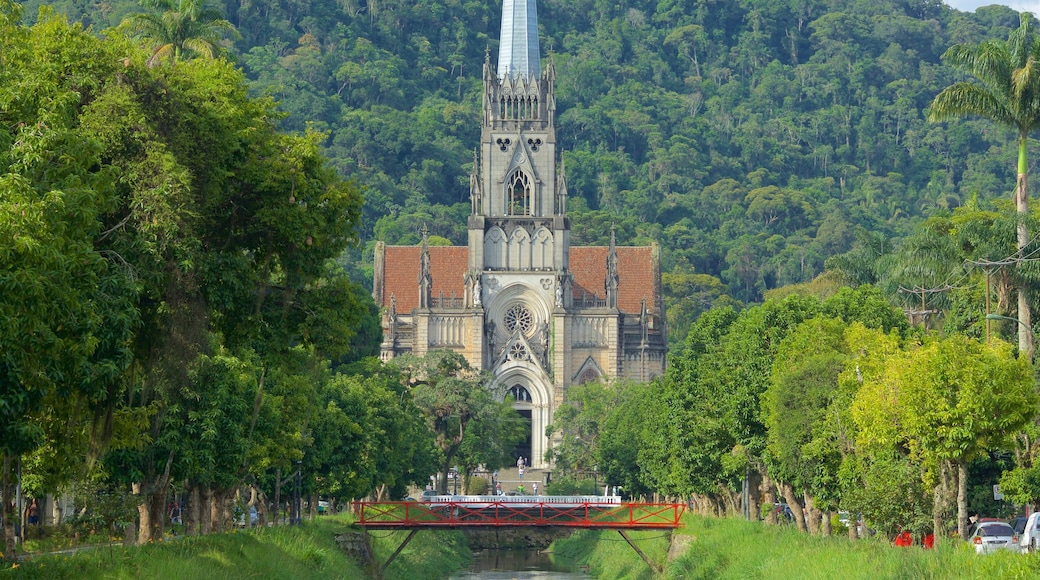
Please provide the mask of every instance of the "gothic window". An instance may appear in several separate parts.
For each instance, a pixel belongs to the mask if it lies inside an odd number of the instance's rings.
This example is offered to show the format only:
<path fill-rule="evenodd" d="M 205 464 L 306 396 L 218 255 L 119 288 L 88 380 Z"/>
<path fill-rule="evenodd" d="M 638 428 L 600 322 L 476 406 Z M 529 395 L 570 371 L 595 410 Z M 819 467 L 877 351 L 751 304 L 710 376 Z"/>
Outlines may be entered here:
<path fill-rule="evenodd" d="M 518 328 L 523 334 L 528 334 L 534 325 L 533 315 L 523 304 L 514 304 L 505 312 L 504 321 L 506 327 L 509 333 L 514 333 Z"/>
<path fill-rule="evenodd" d="M 581 375 L 578 381 L 579 384 L 583 384 L 597 381 L 599 379 L 599 375 L 595 369 L 589 368 L 584 371 Z"/>
<path fill-rule="evenodd" d="M 510 215 L 531 215 L 531 186 L 529 177 L 523 171 L 517 171 L 511 176 L 509 184 L 507 210 Z"/>
<path fill-rule="evenodd" d="M 510 388 L 509 392 L 510 394 L 516 402 L 531 402 L 531 398 L 530 394 L 525 387 L 518 384 Z"/>

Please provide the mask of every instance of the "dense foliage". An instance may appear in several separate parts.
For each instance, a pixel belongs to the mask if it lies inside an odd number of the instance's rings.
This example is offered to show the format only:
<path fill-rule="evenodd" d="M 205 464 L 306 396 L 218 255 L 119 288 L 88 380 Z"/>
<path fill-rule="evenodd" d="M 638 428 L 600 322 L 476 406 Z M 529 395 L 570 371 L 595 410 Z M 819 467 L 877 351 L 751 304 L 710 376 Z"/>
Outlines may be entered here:
<path fill-rule="evenodd" d="M 350 280 L 335 260 L 357 239 L 362 197 L 356 185 L 337 176 L 320 153 L 320 133 L 287 134 L 276 126 L 280 116 L 270 98 L 250 98 L 245 78 L 230 62 L 174 51 L 169 60 L 117 33 L 102 39 L 48 11 L 30 28 L 21 24 L 18 5 L 0 0 L 0 407 L 0 449 L 6 546 L 0 553 L 14 553 L 15 479 L 24 498 L 76 489 L 76 519 L 115 533 L 137 520 L 139 542 L 161 537 L 176 503 L 190 534 L 225 529 L 234 522 L 233 503 L 259 509 L 261 522 L 295 472 L 314 511 L 319 497 L 344 500 L 366 496 L 401 497 L 436 470 L 442 456 L 407 378 L 371 357 L 378 349 L 378 312 L 368 292 Z M 509 407 L 499 399 L 495 417 L 476 416 L 474 426 L 495 430 Z M 491 464 L 497 458 L 484 453 L 477 462 Z M 473 388 L 492 397 L 480 381 Z"/>
<path fill-rule="evenodd" d="M 999 5 L 964 14 L 934 0 L 894 0 L 683 2 L 542 0 L 538 6 L 543 56 L 552 53 L 558 72 L 559 140 L 566 161 L 575 243 L 606 244 L 604 225 L 616 221 L 620 243 L 661 242 L 673 343 L 678 348 L 692 319 L 721 296 L 756 303 L 767 289 L 808 281 L 823 271 L 826 258 L 850 250 L 859 226 L 895 239 L 906 235 L 918 219 L 936 210 L 957 207 L 971 198 L 1009 198 L 1014 188 L 1015 135 L 976 119 L 948 124 L 926 124 L 927 109 L 938 92 L 962 77 L 940 57 L 951 45 L 1003 38 L 1019 24 L 1019 14 Z M 418 227 L 425 222 L 433 233 L 464 244 L 469 165 L 479 137 L 480 73 L 486 50 L 496 55 L 501 5 L 487 2 L 416 1 L 261 2 L 217 4 L 241 35 L 230 44 L 255 93 L 272 94 L 287 114 L 281 126 L 298 132 L 309 126 L 328 133 L 321 146 L 341 175 L 357 176 L 366 194 L 361 239 L 416 244 Z M 97 4 L 76 0 L 60 0 L 54 7 L 100 31 L 141 10 L 130 0 Z M 30 17 L 41 0 L 25 1 Z M 356 266 L 372 259 L 355 255 Z"/>

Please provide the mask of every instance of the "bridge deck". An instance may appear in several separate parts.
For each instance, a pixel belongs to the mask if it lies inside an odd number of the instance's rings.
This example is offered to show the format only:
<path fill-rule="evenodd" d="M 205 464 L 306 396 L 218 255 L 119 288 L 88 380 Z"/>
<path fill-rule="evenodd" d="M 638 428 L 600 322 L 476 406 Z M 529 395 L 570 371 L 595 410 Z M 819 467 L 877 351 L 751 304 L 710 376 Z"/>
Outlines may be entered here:
<path fill-rule="evenodd" d="M 357 524 L 370 529 L 432 529 L 436 528 L 530 526 L 629 530 L 648 529 L 674 529 L 680 527 L 680 518 L 685 508 L 684 504 L 658 503 L 621 503 L 620 498 L 590 496 L 570 497 L 548 496 L 437 496 L 430 501 L 418 502 L 355 502 Z"/>

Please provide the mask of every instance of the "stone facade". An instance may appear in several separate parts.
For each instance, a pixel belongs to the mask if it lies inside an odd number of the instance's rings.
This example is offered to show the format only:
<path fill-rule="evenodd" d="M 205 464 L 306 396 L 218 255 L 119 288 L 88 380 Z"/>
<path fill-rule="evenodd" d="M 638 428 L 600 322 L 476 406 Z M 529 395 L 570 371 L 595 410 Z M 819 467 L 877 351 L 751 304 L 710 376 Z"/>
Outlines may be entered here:
<path fill-rule="evenodd" d="M 434 349 L 450 349 L 464 355 L 473 367 L 492 370 L 509 388 L 518 411 L 531 422 L 531 437 L 525 453 L 534 468 L 548 467 L 543 458 L 551 443 L 544 434 L 555 410 L 563 403 L 569 385 L 619 378 L 644 381 L 664 373 L 667 341 L 660 281 L 658 245 L 637 247 L 615 246 L 613 230 L 609 246 L 571 247 L 565 171 L 558 155 L 555 130 L 555 70 L 551 57 L 544 72 L 539 69 L 534 0 L 505 0 L 502 39 L 511 38 L 510 55 L 523 54 L 522 63 L 500 52 L 497 75 L 491 70 L 490 55 L 485 59 L 481 141 L 471 178 L 471 204 L 467 246 L 429 247 L 425 231 L 421 246 L 376 246 L 373 296 L 384 312 L 381 356 L 385 361 L 404 353 L 420 355 Z M 517 46 L 518 38 L 533 38 L 535 46 Z M 509 15 L 525 14 L 519 23 Z"/>

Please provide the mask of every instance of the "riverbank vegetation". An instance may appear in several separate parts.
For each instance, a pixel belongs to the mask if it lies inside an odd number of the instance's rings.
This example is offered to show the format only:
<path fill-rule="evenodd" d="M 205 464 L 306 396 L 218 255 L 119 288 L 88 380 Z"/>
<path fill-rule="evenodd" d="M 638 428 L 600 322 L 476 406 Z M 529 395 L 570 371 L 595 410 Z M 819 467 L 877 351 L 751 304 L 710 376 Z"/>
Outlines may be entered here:
<path fill-rule="evenodd" d="M 971 546 L 949 544 L 934 550 L 925 550 L 919 547 L 897 548 L 882 538 L 853 542 L 843 537 L 815 537 L 802 534 L 791 526 L 769 526 L 734 518 L 714 518 L 688 514 L 683 517 L 685 527 L 675 532 L 673 558 L 666 562 L 670 543 L 658 532 L 631 533 L 631 537 L 653 562 L 664 567 L 663 576 L 655 576 L 630 546 L 613 531 L 580 532 L 552 544 L 552 552 L 587 567 L 591 575 L 601 578 L 644 580 L 655 578 L 693 579 L 800 578 L 843 578 L 858 579 L 889 578 L 941 579 L 960 578 L 1032 578 L 1040 574 L 1040 555 L 1003 552 L 979 557 Z"/>
<path fill-rule="evenodd" d="M 969 514 L 1000 515 L 991 490 L 998 477 L 1012 500 L 1020 506 L 1036 502 L 1040 491 L 1029 479 L 1036 443 L 1018 434 L 1035 431 L 1037 397 L 1031 364 L 1008 344 L 995 338 L 988 344 L 959 333 L 935 333 L 914 326 L 871 285 L 844 289 L 822 300 L 810 294 L 793 293 L 738 312 L 729 308 L 711 309 L 692 326 L 685 350 L 673 358 L 666 376 L 645 385 L 589 384 L 573 389 L 567 410 L 556 415 L 564 443 L 556 452 L 569 454 L 559 463 L 598 469 L 601 477 L 635 498 L 658 494 L 689 499 L 696 512 L 730 516 L 743 511 L 742 484 L 747 479 L 749 514 L 773 524 L 789 516 L 800 530 L 830 536 L 833 516 L 838 511 L 861 515 L 867 526 L 890 538 L 902 530 L 946 539 L 951 528 L 965 538 Z M 1016 450 L 1020 464 L 1006 457 Z M 791 510 L 773 509 L 784 502 Z"/>
<path fill-rule="evenodd" d="M 327 516 L 296 526 L 279 526 L 204 536 L 172 537 L 136 547 L 106 546 L 76 552 L 51 555 L 31 555 L 12 566 L 9 562 L 0 569 L 15 578 L 126 579 L 235 578 L 356 579 L 369 577 L 369 570 L 337 545 L 336 535 L 350 531 L 351 520 L 345 516 Z M 384 577 L 388 580 L 401 579 L 431 580 L 444 578 L 468 565 L 470 554 L 460 533 L 451 530 L 418 534 L 388 568 Z M 378 562 L 384 562 L 401 543 L 406 532 L 376 532 L 371 535 L 372 548 Z"/>

